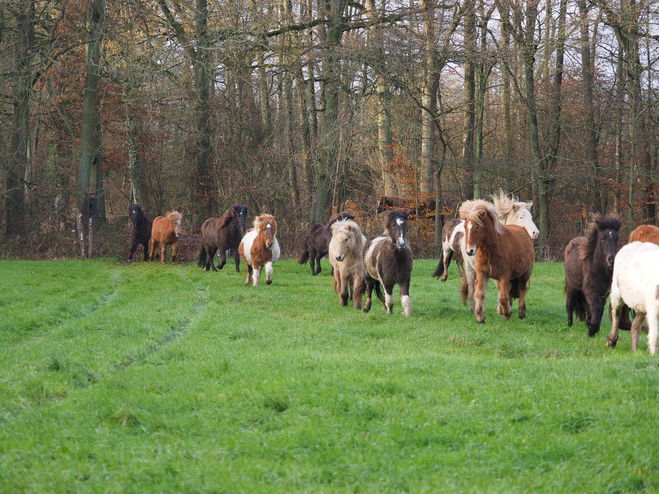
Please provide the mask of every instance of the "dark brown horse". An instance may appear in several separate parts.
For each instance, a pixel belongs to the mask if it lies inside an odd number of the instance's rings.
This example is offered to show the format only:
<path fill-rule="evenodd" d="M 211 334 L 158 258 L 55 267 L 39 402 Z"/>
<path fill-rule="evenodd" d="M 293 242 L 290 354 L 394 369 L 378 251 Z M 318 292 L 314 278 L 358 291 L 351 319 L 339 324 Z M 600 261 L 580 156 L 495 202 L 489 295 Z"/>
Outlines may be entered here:
<path fill-rule="evenodd" d="M 588 332 L 589 336 L 594 336 L 599 330 L 604 306 L 611 289 L 613 267 L 618 245 L 619 233 L 622 224 L 619 218 L 613 215 L 606 216 L 594 215 L 593 220 L 588 226 L 586 237 L 577 237 L 571 240 L 565 248 L 564 257 L 567 324 L 571 327 L 573 323 L 573 312 L 582 321 L 587 319 Z"/>
<path fill-rule="evenodd" d="M 503 226 L 499 221 L 498 213 L 494 205 L 482 200 L 465 201 L 460 208 L 460 215 L 465 221 L 465 250 L 467 255 L 474 258 L 476 275 L 474 296 L 475 302 L 474 312 L 478 323 L 484 323 L 484 301 L 488 278 L 496 279 L 499 290 L 499 300 L 498 313 L 508 320 L 512 313 L 511 300 L 519 297 L 519 318 L 523 319 L 526 315 L 525 295 L 528 289 L 528 283 L 533 269 L 535 253 L 532 239 L 524 228 L 516 225 Z"/>
<path fill-rule="evenodd" d="M 308 228 L 304 246 L 304 250 L 298 264 L 304 264 L 308 261 L 310 262 L 311 272 L 314 276 L 321 273 L 322 269 L 320 260 L 328 254 L 329 245 L 332 235 L 331 225 L 338 221 L 347 219 L 354 220 L 354 216 L 347 212 L 342 212 L 332 216 L 326 225 L 318 224 L 313 224 Z"/>
<path fill-rule="evenodd" d="M 211 269 L 217 271 L 214 261 L 214 257 L 219 250 L 221 260 L 217 268 L 222 269 L 226 263 L 226 250 L 233 249 L 237 250 L 243 235 L 246 230 L 246 224 L 247 208 L 239 204 L 235 204 L 226 210 L 220 219 L 215 217 L 206 219 L 202 225 L 201 230 L 201 234 L 202 244 L 200 248 L 198 264 L 199 267 L 205 267 L 207 271 Z M 236 254 L 235 259 L 236 271 L 240 273 L 240 256 Z"/>
<path fill-rule="evenodd" d="M 378 214 L 386 210 L 395 209 L 408 211 L 410 221 L 416 217 L 417 205 L 415 200 L 392 196 L 380 196 L 377 203 L 376 212 Z M 426 218 L 434 220 L 436 207 L 436 200 L 434 199 L 425 200 L 421 199 L 418 203 L 418 207 L 419 213 L 422 218 Z"/>
<path fill-rule="evenodd" d="M 382 235 L 370 237 L 364 247 L 364 260 L 366 271 L 365 277 L 367 296 L 363 311 L 368 312 L 371 307 L 372 292 L 374 288 L 379 299 L 385 304 L 386 312 L 391 313 L 394 305 L 393 288 L 395 284 L 399 285 L 401 300 L 405 315 L 409 316 L 411 312 L 411 300 L 409 296 L 409 290 L 413 259 L 412 251 L 406 239 L 406 233 L 408 213 L 400 210 L 388 210 L 384 231 Z M 385 292 L 384 297 L 381 290 L 380 285 L 384 286 Z"/>
<path fill-rule="evenodd" d="M 181 236 L 182 232 L 182 225 L 183 215 L 176 211 L 167 213 L 166 217 L 160 216 L 156 217 L 153 221 L 150 244 L 150 258 L 153 262 L 155 255 L 155 251 L 160 243 L 160 247 L 161 263 L 166 263 L 166 253 L 168 245 L 172 245 L 172 263 L 176 260 L 178 252 L 178 240 Z"/>
<path fill-rule="evenodd" d="M 149 260 L 149 253 L 148 246 L 151 236 L 152 224 L 152 220 L 146 217 L 141 207 L 135 204 L 130 206 L 129 211 L 129 216 L 133 225 L 131 236 L 132 245 L 128 259 L 129 262 L 132 262 L 135 251 L 139 245 L 143 245 L 144 259 L 145 262 Z"/>
<path fill-rule="evenodd" d="M 274 216 L 269 214 L 264 214 L 254 219 L 254 228 L 248 230 L 239 245 L 239 253 L 241 257 L 245 262 L 247 267 L 247 276 L 244 284 L 248 286 L 253 276 L 253 285 L 259 287 L 261 271 L 265 266 L 266 276 L 266 282 L 269 286 L 272 282 L 273 270 L 272 264 L 280 258 L 280 248 L 276 237 L 277 229 L 277 224 Z"/>

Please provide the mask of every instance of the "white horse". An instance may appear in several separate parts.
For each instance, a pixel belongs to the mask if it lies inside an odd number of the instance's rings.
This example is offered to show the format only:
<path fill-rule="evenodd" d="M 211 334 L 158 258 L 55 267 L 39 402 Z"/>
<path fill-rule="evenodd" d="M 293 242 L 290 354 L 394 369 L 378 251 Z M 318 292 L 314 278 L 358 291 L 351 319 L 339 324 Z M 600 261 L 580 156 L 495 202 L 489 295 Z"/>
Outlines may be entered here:
<path fill-rule="evenodd" d="M 533 221 L 530 209 L 533 203 L 531 202 L 523 202 L 513 196 L 507 196 L 501 189 L 498 195 L 493 195 L 492 198 L 494 205 L 498 214 L 499 222 L 504 225 L 516 225 L 525 228 L 532 239 L 536 239 L 539 235 L 539 230 Z M 476 275 L 476 269 L 474 257 L 467 254 L 465 243 L 465 238 L 463 233 L 460 246 L 461 250 L 462 258 L 465 264 L 465 278 L 463 278 L 462 297 L 464 304 L 469 299 L 473 310 L 475 302 L 474 296 Z M 464 221 L 461 228 L 464 232 Z"/>
<path fill-rule="evenodd" d="M 632 323 L 631 334 L 631 350 L 636 351 L 642 322 L 647 317 L 649 330 L 648 335 L 649 352 L 656 356 L 659 334 L 659 246 L 648 242 L 644 243 L 636 241 L 626 245 L 619 251 L 615 257 L 611 290 L 612 328 L 607 343 L 608 347 L 615 347 L 618 339 L 618 329 L 621 313 L 625 304 L 636 311 L 636 315 Z"/>

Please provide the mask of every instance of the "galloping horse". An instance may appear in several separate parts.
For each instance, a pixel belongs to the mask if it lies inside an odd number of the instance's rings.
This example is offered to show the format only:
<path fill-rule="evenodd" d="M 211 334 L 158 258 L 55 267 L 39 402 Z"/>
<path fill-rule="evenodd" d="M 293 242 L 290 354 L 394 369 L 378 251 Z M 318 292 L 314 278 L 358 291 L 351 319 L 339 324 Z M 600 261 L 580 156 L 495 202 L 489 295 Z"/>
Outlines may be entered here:
<path fill-rule="evenodd" d="M 298 264 L 303 264 L 309 261 L 311 268 L 311 272 L 313 276 L 320 274 L 322 270 L 320 261 L 322 257 L 328 254 L 329 244 L 332 236 L 331 225 L 337 221 L 348 219 L 354 220 L 354 216 L 347 212 L 342 212 L 332 216 L 326 225 L 318 224 L 313 224 L 308 228 L 303 253 Z"/>
<path fill-rule="evenodd" d="M 519 317 L 523 319 L 526 315 L 525 295 L 528 289 L 528 281 L 532 273 L 535 253 L 532 240 L 525 229 L 516 225 L 505 226 L 500 224 L 497 211 L 493 205 L 482 200 L 464 202 L 460 208 L 460 215 L 465 221 L 465 239 L 466 255 L 474 257 L 476 275 L 474 296 L 475 300 L 474 312 L 478 323 L 484 323 L 484 298 L 488 279 L 492 278 L 498 281 L 499 293 L 499 302 L 498 313 L 504 316 L 505 320 L 509 319 L 512 312 L 510 299 L 519 298 Z"/>
<path fill-rule="evenodd" d="M 226 210 L 221 218 L 209 218 L 204 221 L 201 228 L 201 234 L 202 244 L 200 248 L 198 264 L 199 267 L 205 267 L 207 272 L 211 267 L 213 271 L 217 271 L 213 259 L 219 249 L 221 261 L 218 266 L 221 270 L 226 263 L 226 251 L 229 249 L 237 249 L 239 245 L 246 228 L 246 222 L 247 208 L 239 204 L 235 204 Z M 236 271 L 240 273 L 240 256 L 236 255 L 235 259 Z"/>
<path fill-rule="evenodd" d="M 659 246 L 651 242 L 644 242 L 634 241 L 621 249 L 616 255 L 613 270 L 611 290 L 612 327 L 606 346 L 615 347 L 618 339 L 618 326 L 624 305 L 636 310 L 636 314 L 631 327 L 631 350 L 636 351 L 642 323 L 647 316 L 649 330 L 648 335 L 649 352 L 656 356 L 659 337 Z"/>
<path fill-rule="evenodd" d="M 160 245 L 161 263 L 166 263 L 166 257 L 167 245 L 172 245 L 172 256 L 171 261 L 175 262 L 178 252 L 178 240 L 181 236 L 182 232 L 182 225 L 183 215 L 176 211 L 168 212 L 165 217 L 161 216 L 156 217 L 153 221 L 150 244 L 150 258 L 153 262 L 155 255 L 155 249 Z"/>
<path fill-rule="evenodd" d="M 367 299 L 364 306 L 364 311 L 368 312 L 371 307 L 372 292 L 374 287 L 379 299 L 385 304 L 386 312 L 391 314 L 394 304 L 393 293 L 393 286 L 397 283 L 400 289 L 401 301 L 406 317 L 411 314 L 411 300 L 409 296 L 409 289 L 413 258 L 412 251 L 406 240 L 406 232 L 408 213 L 398 210 L 388 210 L 384 233 L 382 235 L 370 237 L 364 247 L 364 261 L 366 268 L 366 274 L 365 278 L 367 294 Z M 385 293 L 383 297 L 380 285 L 384 285 Z"/>
<path fill-rule="evenodd" d="M 253 286 L 257 287 L 260 283 L 261 270 L 265 266 L 266 276 L 266 282 L 269 286 L 272 282 L 273 270 L 272 264 L 280 258 L 280 248 L 276 236 L 277 228 L 277 224 L 274 216 L 269 214 L 263 214 L 254 219 L 254 228 L 248 230 L 238 246 L 239 254 L 246 264 L 247 268 L 247 276 L 245 281 L 245 285 L 249 285 L 253 275 Z"/>
<path fill-rule="evenodd" d="M 139 205 L 135 204 L 130 206 L 129 210 L 129 214 L 133 227 L 131 234 L 131 239 L 132 245 L 128 259 L 129 262 L 132 262 L 135 251 L 140 243 L 143 247 L 144 259 L 145 262 L 149 260 L 149 253 L 148 246 L 151 235 L 153 221 L 147 218 Z"/>
<path fill-rule="evenodd" d="M 351 292 L 354 303 L 354 309 L 361 310 L 361 302 L 365 287 L 364 277 L 365 273 L 363 254 L 365 240 L 358 225 L 353 220 L 342 220 L 335 222 L 332 226 L 333 235 L 329 245 L 329 256 L 334 272 L 333 286 L 342 306 L 346 306 Z"/>
<path fill-rule="evenodd" d="M 587 227 L 587 237 L 577 237 L 571 240 L 565 248 L 564 257 L 567 324 L 571 327 L 573 323 L 573 312 L 581 320 L 587 319 L 588 332 L 589 336 L 593 336 L 599 331 L 606 298 L 610 294 L 614 260 L 616 255 L 620 229 L 622 225 L 620 219 L 613 215 L 605 217 L 594 215 L 593 220 Z"/>

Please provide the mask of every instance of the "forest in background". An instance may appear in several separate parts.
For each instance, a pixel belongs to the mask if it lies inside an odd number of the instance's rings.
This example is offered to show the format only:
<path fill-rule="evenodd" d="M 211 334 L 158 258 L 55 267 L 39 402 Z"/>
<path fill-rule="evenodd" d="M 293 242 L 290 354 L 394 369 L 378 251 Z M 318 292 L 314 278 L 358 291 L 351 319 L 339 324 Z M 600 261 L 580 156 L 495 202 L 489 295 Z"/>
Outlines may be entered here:
<path fill-rule="evenodd" d="M 617 213 L 625 223 L 624 234 L 641 223 L 656 223 L 656 178 L 659 159 L 656 62 L 659 54 L 659 3 L 646 0 L 460 0 L 456 1 L 252 0 L 8 0 L 0 4 L 0 242 L 0 254 L 40 253 L 53 256 L 76 255 L 76 220 L 91 192 L 96 196 L 101 233 L 128 243 L 128 205 L 138 202 L 150 217 L 175 209 L 185 214 L 184 235 L 197 233 L 205 217 L 218 216 L 232 203 L 246 204 L 251 218 L 260 211 L 277 215 L 283 254 L 296 255 L 310 222 L 326 223 L 332 211 L 352 210 L 368 234 L 380 233 L 380 217 L 375 211 L 379 195 L 401 197 L 422 209 L 434 200 L 436 209 L 409 224 L 417 258 L 436 253 L 442 217 L 453 217 L 462 200 L 487 197 L 501 189 L 534 203 L 532 211 L 541 236 L 536 242 L 538 259 L 559 259 L 568 240 L 581 233 L 592 212 Z"/>

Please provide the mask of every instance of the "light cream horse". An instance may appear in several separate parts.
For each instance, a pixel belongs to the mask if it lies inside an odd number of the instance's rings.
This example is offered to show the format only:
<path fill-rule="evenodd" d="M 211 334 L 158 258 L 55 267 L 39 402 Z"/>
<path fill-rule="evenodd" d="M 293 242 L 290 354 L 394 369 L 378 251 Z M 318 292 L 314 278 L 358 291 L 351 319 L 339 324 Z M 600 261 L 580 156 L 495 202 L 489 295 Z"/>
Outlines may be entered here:
<path fill-rule="evenodd" d="M 360 227 L 352 220 L 336 221 L 332 226 L 332 238 L 329 244 L 328 253 L 334 272 L 333 286 L 340 300 L 340 306 L 347 306 L 350 295 L 354 301 L 354 308 L 360 311 L 362 298 L 365 290 L 365 267 L 363 257 L 365 238 L 362 234 Z"/>

